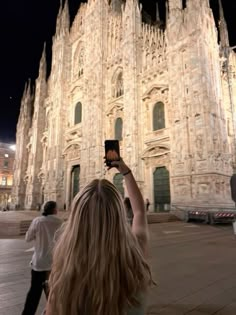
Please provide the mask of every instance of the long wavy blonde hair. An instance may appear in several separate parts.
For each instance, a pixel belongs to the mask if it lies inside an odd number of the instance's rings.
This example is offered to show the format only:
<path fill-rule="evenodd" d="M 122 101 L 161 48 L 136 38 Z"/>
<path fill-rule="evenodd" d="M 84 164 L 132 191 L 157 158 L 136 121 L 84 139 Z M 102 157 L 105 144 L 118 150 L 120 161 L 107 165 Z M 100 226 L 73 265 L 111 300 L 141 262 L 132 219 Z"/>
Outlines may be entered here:
<path fill-rule="evenodd" d="M 61 315 L 121 315 L 126 314 L 126 310 L 131 307 L 139 306 L 138 294 L 144 292 L 152 281 L 149 266 L 144 257 L 141 249 L 126 220 L 126 213 L 121 196 L 114 186 L 108 180 L 94 180 L 79 193 L 74 199 L 70 216 L 63 228 L 54 251 L 53 265 L 49 283 L 50 287 L 49 303 L 52 314 Z"/>

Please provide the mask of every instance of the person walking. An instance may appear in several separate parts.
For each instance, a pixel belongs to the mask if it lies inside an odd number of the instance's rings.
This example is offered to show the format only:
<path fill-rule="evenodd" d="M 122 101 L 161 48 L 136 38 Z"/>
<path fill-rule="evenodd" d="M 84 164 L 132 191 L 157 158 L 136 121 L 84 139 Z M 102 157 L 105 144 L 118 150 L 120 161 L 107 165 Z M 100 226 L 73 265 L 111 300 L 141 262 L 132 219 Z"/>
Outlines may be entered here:
<path fill-rule="evenodd" d="M 46 315 L 145 315 L 145 300 L 148 288 L 153 283 L 150 269 L 147 259 L 147 249 L 148 231 L 145 207 L 143 198 L 131 171 L 121 159 L 111 163 L 124 177 L 134 215 L 132 228 L 127 222 L 126 211 L 121 195 L 113 184 L 106 180 L 94 180 L 83 189 L 74 199 L 70 216 L 63 228 L 55 248 L 53 259 L 53 264 L 49 282 L 50 291 L 46 309 Z"/>
<path fill-rule="evenodd" d="M 149 210 L 150 202 L 148 198 L 146 198 L 146 209 L 147 213 Z"/>
<path fill-rule="evenodd" d="M 57 203 L 53 201 L 49 201 L 45 204 L 43 212 L 41 217 L 38 217 L 33 220 L 26 234 L 25 240 L 28 242 L 35 241 L 35 247 L 31 263 L 31 285 L 25 301 L 24 309 L 21 315 L 35 315 L 41 296 L 43 290 L 48 298 L 47 282 L 50 273 L 52 262 L 52 251 L 54 242 L 54 238 L 56 231 L 60 228 L 62 221 L 56 216 L 57 212 Z"/>

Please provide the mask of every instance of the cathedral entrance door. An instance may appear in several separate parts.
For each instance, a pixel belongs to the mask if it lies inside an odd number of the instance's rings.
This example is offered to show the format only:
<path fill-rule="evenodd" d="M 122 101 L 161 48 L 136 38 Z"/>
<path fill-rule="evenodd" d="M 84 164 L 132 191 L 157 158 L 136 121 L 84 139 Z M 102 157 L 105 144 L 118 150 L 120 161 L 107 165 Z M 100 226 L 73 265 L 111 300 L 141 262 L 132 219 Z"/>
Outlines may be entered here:
<path fill-rule="evenodd" d="M 113 183 L 119 192 L 121 193 L 122 197 L 124 197 L 124 193 L 123 180 L 123 175 L 121 174 L 116 174 L 113 179 Z"/>
<path fill-rule="evenodd" d="M 71 180 L 71 194 L 72 200 L 79 191 L 80 185 L 80 165 L 75 165 L 74 167 L 73 165 Z"/>
<path fill-rule="evenodd" d="M 159 167 L 154 171 L 153 176 L 154 197 L 154 211 L 156 212 L 160 212 L 169 210 L 170 200 L 170 186 L 169 171 L 165 168 L 167 167 Z"/>

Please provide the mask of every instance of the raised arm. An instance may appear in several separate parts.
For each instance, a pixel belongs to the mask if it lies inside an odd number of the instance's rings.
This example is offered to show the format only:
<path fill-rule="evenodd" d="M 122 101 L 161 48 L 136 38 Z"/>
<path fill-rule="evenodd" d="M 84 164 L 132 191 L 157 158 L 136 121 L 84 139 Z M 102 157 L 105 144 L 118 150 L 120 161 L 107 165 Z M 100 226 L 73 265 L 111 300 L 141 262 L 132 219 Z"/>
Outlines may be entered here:
<path fill-rule="evenodd" d="M 129 168 L 124 162 L 123 160 L 119 160 L 121 161 L 112 162 L 112 166 L 115 166 L 124 177 L 126 185 L 132 208 L 134 216 L 133 219 L 132 231 L 136 236 L 140 243 L 144 252 L 146 252 L 147 242 L 148 231 L 147 224 L 147 218 L 146 214 L 144 201 L 141 193 L 135 180 L 131 170 Z"/>

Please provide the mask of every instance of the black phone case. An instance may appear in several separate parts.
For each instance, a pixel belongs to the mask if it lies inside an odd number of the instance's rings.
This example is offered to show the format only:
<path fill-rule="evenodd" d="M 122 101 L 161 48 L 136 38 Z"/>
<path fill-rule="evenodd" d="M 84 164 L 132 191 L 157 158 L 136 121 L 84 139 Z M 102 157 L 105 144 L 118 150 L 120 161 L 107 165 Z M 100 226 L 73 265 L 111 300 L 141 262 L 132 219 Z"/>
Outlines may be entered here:
<path fill-rule="evenodd" d="M 105 157 L 106 161 L 105 161 L 107 166 L 111 166 L 111 162 L 114 161 L 119 161 L 120 159 L 120 154 L 119 141 L 117 140 L 106 140 L 105 143 Z M 108 156 L 108 152 L 110 151 L 114 153 L 110 155 L 110 157 Z M 117 157 L 115 156 L 116 154 L 117 156 Z M 112 155 L 112 159 L 111 157 Z"/>

